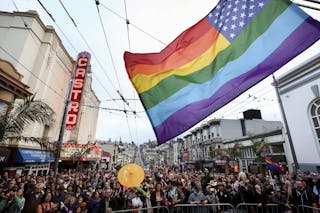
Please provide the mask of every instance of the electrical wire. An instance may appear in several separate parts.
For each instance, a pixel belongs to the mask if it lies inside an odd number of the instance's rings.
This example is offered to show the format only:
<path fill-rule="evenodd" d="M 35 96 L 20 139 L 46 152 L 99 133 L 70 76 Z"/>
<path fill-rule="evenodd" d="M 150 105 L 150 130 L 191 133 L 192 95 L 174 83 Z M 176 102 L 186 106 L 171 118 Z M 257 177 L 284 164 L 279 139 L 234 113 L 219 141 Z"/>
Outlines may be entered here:
<path fill-rule="evenodd" d="M 131 51 L 131 47 L 130 36 L 129 31 L 130 33 L 129 29 L 129 25 L 130 23 L 128 18 L 127 7 L 126 0 L 124 0 L 125 15 L 126 17 L 125 16 L 126 20 L 127 34 L 128 43 L 129 51 Z"/>
<path fill-rule="evenodd" d="M 39 80 L 42 84 L 48 88 L 56 94 L 64 99 L 65 99 L 65 96 L 56 91 L 56 90 L 47 84 L 36 75 L 23 64 L 14 56 L 7 50 L 5 49 L 1 46 L 0 45 L 0 49 L 3 51 L 15 61 L 20 65 L 34 77 Z"/>
<path fill-rule="evenodd" d="M 96 59 L 98 63 L 102 69 L 103 70 L 102 66 L 100 62 L 96 56 L 95 56 L 94 52 L 85 38 L 78 27 L 77 27 L 76 23 L 69 13 L 66 8 L 61 1 L 59 1 L 65 11 L 68 15 L 70 19 L 71 19 L 79 34 L 86 44 Z M 100 13 L 99 13 L 100 21 L 101 22 L 107 44 L 109 51 L 110 56 L 112 60 L 112 62 L 115 72 L 117 72 L 116 71 L 113 58 L 112 59 L 112 54 L 109 46 L 108 43 L 106 35 L 102 21 Z M 129 102 L 127 101 L 126 100 L 119 90 L 116 90 L 119 95 L 121 98 L 121 100 L 131 108 L 129 105 Z M 48 13 L 49 17 L 51 17 L 54 22 L 55 23 L 56 23 L 53 17 L 40 1 L 41 0 L 38 0 L 38 1 L 46 12 Z M 108 91 L 103 85 L 100 81 L 99 78 L 96 78 L 103 88 L 106 90 L 110 97 L 111 97 L 110 93 Z M 126 118 L 129 131 L 132 139 L 132 136 L 128 121 L 127 116 L 126 114 Z M 105 73 L 108 79 L 111 83 L 112 86 L 115 90 L 115 86 L 113 85 L 111 80 L 106 73 Z M 117 73 L 116 74 L 120 90 L 120 83 Z M 123 111 L 126 112 L 127 110 L 126 111 L 125 107 Z M 98 0 L 96 1 L 96 5 L 99 5 L 97 4 Z M 136 112 L 135 114 L 134 112 L 135 116 L 137 116 Z M 99 12 L 99 9 L 97 7 L 98 11 Z M 116 104 L 118 104 L 117 101 Z"/>
<path fill-rule="evenodd" d="M 131 22 L 117 13 L 110 9 L 106 6 L 104 4 L 101 3 L 99 4 L 103 7 L 107 10 L 111 12 L 119 17 L 123 20 L 128 24 L 129 24 L 140 31 L 147 35 L 151 38 L 152 38 L 165 46 L 167 46 L 167 44 L 154 36 L 151 34 L 147 32 L 141 28 L 136 25 L 135 25 Z"/>
<path fill-rule="evenodd" d="M 74 26 L 82 39 L 83 40 L 98 63 L 101 69 L 105 74 L 110 84 L 113 88 L 115 91 L 116 89 L 116 88 L 113 83 L 111 79 L 109 77 L 98 58 L 95 54 L 95 53 L 84 36 L 81 32 L 77 25 L 75 21 L 71 16 L 64 4 L 59 0 L 60 3 L 63 8 L 67 14 L 68 16 L 71 20 Z M 99 79 L 100 78 L 96 78 L 97 80 L 101 85 L 104 89 L 109 95 L 111 97 L 110 93 L 107 90 L 103 85 Z M 95 74 L 94 72 L 93 74 Z"/>
<path fill-rule="evenodd" d="M 98 13 L 100 23 L 103 31 L 104 37 L 107 47 L 111 61 L 115 74 L 118 84 L 120 92 L 121 94 L 121 87 L 119 79 L 117 72 L 117 69 L 116 69 L 114 60 L 112 54 L 111 50 L 106 33 L 105 29 L 100 12 L 99 8 L 98 4 L 99 6 L 99 1 L 95 0 L 96 4 L 96 8 Z M 121 97 L 123 97 L 122 94 Z"/>
<path fill-rule="evenodd" d="M 79 34 L 88 47 L 92 54 L 95 58 L 102 69 L 103 70 L 102 66 L 100 62 L 93 51 L 85 38 L 78 28 L 74 20 L 71 16 L 66 9 L 66 7 L 62 4 L 62 6 L 67 13 L 71 19 Z M 71 42 L 63 31 L 56 22 L 52 15 L 49 12 L 41 2 L 40 0 L 37 0 L 41 6 L 49 16 L 55 24 L 55 25 L 60 31 L 71 45 L 74 49 L 75 49 Z M 106 89 L 100 80 L 100 79 L 95 77 L 95 73 L 93 73 L 93 76 L 101 86 L 107 93 L 110 97 L 112 97 L 108 90 Z M 114 85 L 113 85 L 111 80 L 107 74 L 105 73 L 107 78 L 111 84 L 110 85 L 115 89 Z M 114 102 L 117 104 L 119 103 Z M 61 3 L 63 2 L 59 2 Z M 78 50 L 77 52 L 79 52 Z"/>

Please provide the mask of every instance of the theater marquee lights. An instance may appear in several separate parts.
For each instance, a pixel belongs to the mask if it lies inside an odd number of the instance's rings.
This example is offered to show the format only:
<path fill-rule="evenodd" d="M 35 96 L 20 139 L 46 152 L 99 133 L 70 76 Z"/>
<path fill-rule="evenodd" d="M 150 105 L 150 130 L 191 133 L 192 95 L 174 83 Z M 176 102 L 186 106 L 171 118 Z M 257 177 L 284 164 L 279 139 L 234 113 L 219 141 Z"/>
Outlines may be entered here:
<path fill-rule="evenodd" d="M 74 81 L 73 86 L 71 92 L 70 105 L 69 103 L 68 110 L 66 120 L 66 129 L 68 130 L 72 130 L 72 128 L 76 126 L 78 118 L 79 109 L 80 107 L 80 103 L 83 91 L 85 77 L 90 61 L 90 54 L 87 52 L 81 52 L 79 55 L 76 66 L 76 68 L 74 76 Z"/>

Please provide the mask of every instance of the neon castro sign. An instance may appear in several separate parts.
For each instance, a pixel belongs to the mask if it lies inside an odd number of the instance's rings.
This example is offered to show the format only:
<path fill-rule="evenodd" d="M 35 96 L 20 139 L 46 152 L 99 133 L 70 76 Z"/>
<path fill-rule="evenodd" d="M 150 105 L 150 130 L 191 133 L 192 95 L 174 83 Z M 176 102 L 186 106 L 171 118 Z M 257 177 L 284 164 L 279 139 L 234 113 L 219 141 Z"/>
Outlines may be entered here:
<path fill-rule="evenodd" d="M 87 52 L 81 52 L 78 57 L 76 68 L 74 76 L 74 81 L 73 86 L 71 92 L 71 97 L 66 119 L 66 129 L 71 131 L 73 127 L 76 126 L 80 105 L 80 103 L 83 91 L 85 77 L 89 65 L 90 59 L 90 54 Z"/>

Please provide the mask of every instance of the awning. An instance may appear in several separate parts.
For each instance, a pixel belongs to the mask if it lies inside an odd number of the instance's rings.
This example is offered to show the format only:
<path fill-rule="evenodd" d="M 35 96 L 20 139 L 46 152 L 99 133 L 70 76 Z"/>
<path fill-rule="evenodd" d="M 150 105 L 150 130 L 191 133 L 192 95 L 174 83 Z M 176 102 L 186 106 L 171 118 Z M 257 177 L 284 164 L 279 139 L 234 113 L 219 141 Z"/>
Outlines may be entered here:
<path fill-rule="evenodd" d="M 55 157 L 53 153 L 47 151 L 31 149 L 19 148 L 18 147 L 14 163 L 22 163 L 47 162 L 53 162 L 55 159 Z"/>

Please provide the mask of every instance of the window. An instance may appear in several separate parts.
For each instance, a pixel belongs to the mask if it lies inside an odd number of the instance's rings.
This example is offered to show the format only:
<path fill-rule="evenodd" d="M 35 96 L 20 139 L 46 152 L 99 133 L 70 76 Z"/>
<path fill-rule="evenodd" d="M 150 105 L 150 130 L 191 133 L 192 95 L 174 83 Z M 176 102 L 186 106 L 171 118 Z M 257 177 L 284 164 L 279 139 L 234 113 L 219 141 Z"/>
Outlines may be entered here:
<path fill-rule="evenodd" d="M 320 111 L 320 98 L 317 99 L 312 102 L 311 107 L 310 113 L 312 121 L 314 126 L 314 130 L 316 135 L 318 139 L 318 142 L 320 142 Z"/>
<path fill-rule="evenodd" d="M 274 153 L 284 153 L 284 149 L 282 144 L 275 144 L 277 145 L 273 145 L 271 146 L 273 154 Z"/>
<path fill-rule="evenodd" d="M 8 104 L 6 102 L 0 101 L 0 114 L 6 114 L 6 113 L 8 109 Z"/>

